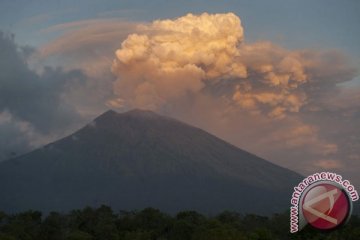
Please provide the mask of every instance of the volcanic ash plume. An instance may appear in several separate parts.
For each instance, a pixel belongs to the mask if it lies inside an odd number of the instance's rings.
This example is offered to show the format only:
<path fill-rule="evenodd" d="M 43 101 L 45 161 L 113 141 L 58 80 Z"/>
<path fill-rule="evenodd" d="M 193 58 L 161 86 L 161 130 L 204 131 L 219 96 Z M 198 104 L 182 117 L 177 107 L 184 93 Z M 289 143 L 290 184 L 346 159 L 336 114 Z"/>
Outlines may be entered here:
<path fill-rule="evenodd" d="M 204 81 L 215 79 L 220 77 L 224 78 L 235 77 L 246 78 L 246 70 L 244 65 L 233 60 L 239 55 L 238 46 L 243 39 L 243 29 L 239 18 L 233 13 L 212 15 L 205 13 L 199 16 L 190 14 L 174 20 L 158 20 L 149 25 L 143 27 L 143 34 L 132 34 L 122 43 L 121 48 L 116 51 L 116 58 L 113 64 L 112 70 L 119 78 L 115 87 L 118 94 L 127 99 L 133 99 L 133 104 L 138 105 L 150 104 L 154 107 L 172 99 L 184 96 L 188 92 L 197 92 L 204 88 Z"/>
<path fill-rule="evenodd" d="M 309 96 L 306 91 L 311 88 L 301 86 L 317 83 L 317 79 L 310 79 L 311 75 L 320 79 L 329 69 L 338 68 L 329 63 L 324 62 L 322 58 L 323 53 L 309 50 L 291 51 L 268 42 L 244 43 L 243 29 L 239 17 L 232 13 L 222 14 L 209 14 L 205 13 L 200 15 L 189 14 L 174 20 L 158 20 L 140 27 L 136 34 L 129 35 L 121 44 L 121 48 L 116 51 L 116 57 L 112 66 L 112 71 L 117 77 L 114 87 L 115 94 L 120 97 L 107 102 L 112 107 L 120 107 L 125 106 L 155 109 L 166 106 L 172 106 L 181 99 L 193 99 L 205 94 L 212 98 L 224 100 L 233 108 L 253 114 L 266 116 L 275 119 L 283 119 L 287 113 L 297 113 L 308 101 Z M 341 76 L 343 70 L 347 73 L 348 69 L 337 69 Z M 326 80 L 327 84 L 333 84 L 329 76 Z"/>

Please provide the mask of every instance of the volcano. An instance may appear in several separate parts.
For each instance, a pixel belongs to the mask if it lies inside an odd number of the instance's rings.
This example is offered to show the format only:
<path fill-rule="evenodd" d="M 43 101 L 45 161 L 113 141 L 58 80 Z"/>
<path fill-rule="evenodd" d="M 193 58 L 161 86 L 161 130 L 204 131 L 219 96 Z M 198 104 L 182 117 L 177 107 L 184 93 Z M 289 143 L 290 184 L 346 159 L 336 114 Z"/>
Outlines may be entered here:
<path fill-rule="evenodd" d="M 303 177 L 288 169 L 278 166 L 228 143 L 200 129 L 171 118 L 160 115 L 151 111 L 137 110 L 120 113 L 110 110 L 101 115 L 83 128 L 68 136 L 29 153 L 0 163 L 0 210 L 8 212 L 17 212 L 31 209 L 45 211 L 66 211 L 87 206 L 108 205 L 118 210 L 132 210 L 153 207 L 171 213 L 183 210 L 193 210 L 211 214 L 226 210 L 248 213 L 268 214 L 283 211 L 288 208 L 292 189 Z"/>

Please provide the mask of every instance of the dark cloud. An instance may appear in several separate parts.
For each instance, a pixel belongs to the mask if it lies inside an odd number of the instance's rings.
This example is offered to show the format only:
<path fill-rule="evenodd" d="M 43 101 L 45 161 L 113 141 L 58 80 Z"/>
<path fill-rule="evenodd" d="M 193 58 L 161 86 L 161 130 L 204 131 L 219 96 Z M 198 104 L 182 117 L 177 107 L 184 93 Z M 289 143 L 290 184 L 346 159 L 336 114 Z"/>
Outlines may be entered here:
<path fill-rule="evenodd" d="M 26 132 L 24 132 L 24 126 L 22 127 L 12 119 L 10 114 L 6 112 L 0 113 L 0 134 L 1 132 L 0 139 L 0 160 L 6 159 L 10 157 L 13 157 L 17 155 L 22 153 L 30 148 L 29 139 L 27 139 Z"/>
<path fill-rule="evenodd" d="M 29 56 L 34 52 L 34 49 L 27 47 L 20 47 L 15 43 L 13 35 L 7 34 L 0 32 L 0 114 L 0 142 L 1 150 L 0 159 L 5 157 L 10 153 L 16 150 L 16 152 L 31 148 L 40 138 L 44 139 L 48 136 L 59 134 L 65 131 L 73 126 L 82 119 L 81 115 L 77 113 L 76 109 L 65 101 L 65 93 L 69 91 L 73 86 L 78 86 L 85 83 L 87 76 L 80 70 L 65 71 L 59 68 L 44 67 L 40 74 L 29 68 L 27 61 Z"/>

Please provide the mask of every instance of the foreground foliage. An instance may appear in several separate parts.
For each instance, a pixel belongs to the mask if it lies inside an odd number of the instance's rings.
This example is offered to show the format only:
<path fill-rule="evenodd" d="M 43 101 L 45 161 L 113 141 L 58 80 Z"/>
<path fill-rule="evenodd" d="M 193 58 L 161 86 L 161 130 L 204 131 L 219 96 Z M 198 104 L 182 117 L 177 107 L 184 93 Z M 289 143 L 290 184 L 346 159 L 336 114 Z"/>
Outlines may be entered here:
<path fill-rule="evenodd" d="M 349 223 L 340 229 L 329 233 L 321 233 L 312 229 L 308 228 L 297 234 L 289 234 L 289 213 L 278 214 L 268 217 L 253 215 L 243 215 L 233 212 L 224 212 L 216 216 L 208 217 L 193 211 L 185 211 L 173 216 L 163 213 L 158 210 L 149 208 L 141 211 L 122 211 L 115 214 L 110 207 L 102 206 L 96 209 L 88 207 L 81 210 L 75 210 L 67 214 L 52 212 L 45 216 L 36 211 L 31 211 L 10 215 L 0 212 L 0 240 L 168 240 L 237 240 L 298 239 L 325 239 L 332 240 L 339 239 L 360 240 L 360 217 L 353 216 Z"/>

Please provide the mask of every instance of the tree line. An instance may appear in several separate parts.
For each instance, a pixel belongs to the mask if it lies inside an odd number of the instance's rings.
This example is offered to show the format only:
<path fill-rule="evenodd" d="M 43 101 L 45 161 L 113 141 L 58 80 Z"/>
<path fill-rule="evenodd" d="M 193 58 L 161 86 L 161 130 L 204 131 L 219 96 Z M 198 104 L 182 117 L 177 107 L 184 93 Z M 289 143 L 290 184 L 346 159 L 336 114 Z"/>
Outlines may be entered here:
<path fill-rule="evenodd" d="M 139 211 L 125 211 L 115 212 L 107 205 L 96 208 L 87 207 L 80 210 L 74 210 L 68 213 L 51 212 L 45 216 L 40 211 L 30 211 L 14 214 L 7 214 L 0 211 L 0 240 L 247 240 L 290 239 L 313 240 L 317 239 L 336 240 L 360 240 L 360 219 L 357 215 L 352 217 L 348 224 L 337 230 L 330 232 L 320 232 L 308 227 L 296 234 L 289 234 L 289 212 L 267 216 L 262 216 L 251 214 L 243 215 L 236 212 L 227 211 L 214 216 L 206 216 L 194 211 L 183 211 L 173 215 L 166 214 L 156 209 L 149 208 Z"/>

